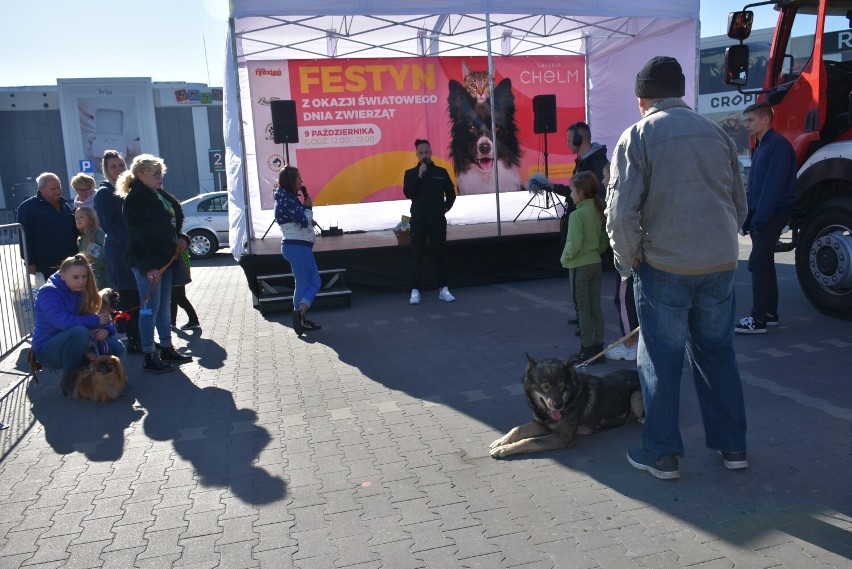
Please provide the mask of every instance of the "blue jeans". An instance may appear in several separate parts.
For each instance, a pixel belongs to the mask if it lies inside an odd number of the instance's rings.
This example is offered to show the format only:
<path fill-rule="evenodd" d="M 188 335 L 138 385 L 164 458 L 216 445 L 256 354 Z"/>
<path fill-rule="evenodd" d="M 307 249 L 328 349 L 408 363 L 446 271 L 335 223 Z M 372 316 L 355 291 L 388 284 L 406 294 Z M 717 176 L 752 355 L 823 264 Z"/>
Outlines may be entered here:
<path fill-rule="evenodd" d="M 172 273 L 171 268 L 163 273 L 159 283 L 153 286 L 145 273 L 141 273 L 135 266 L 132 270 L 137 283 L 140 299 L 144 301 L 150 290 L 150 297 L 139 311 L 139 320 L 140 340 L 143 352 L 150 353 L 154 351 L 154 329 L 156 328 L 161 346 L 166 347 L 172 346 L 170 308 Z M 151 312 L 145 314 L 147 308 Z"/>
<path fill-rule="evenodd" d="M 61 332 L 43 344 L 36 353 L 36 359 L 47 369 L 62 369 L 65 373 L 75 371 L 85 362 L 84 358 L 90 343 L 90 330 L 83 326 L 75 326 Z M 110 337 L 106 340 L 110 353 L 119 357 L 124 351 L 124 347 L 116 337 Z"/>
<path fill-rule="evenodd" d="M 634 273 L 634 290 L 641 329 L 637 360 L 646 416 L 642 432 L 643 447 L 659 456 L 677 454 L 683 457 L 684 449 L 679 427 L 680 384 L 685 353 L 691 366 L 703 420 L 707 448 L 729 452 L 746 451 L 746 421 L 742 387 L 733 345 L 736 304 L 733 287 L 734 271 L 697 275 L 680 275 L 657 270 L 644 261 Z"/>
<path fill-rule="evenodd" d="M 297 311 L 302 303 L 310 307 L 320 288 L 321 282 L 318 270 L 311 247 L 303 245 L 289 245 L 282 242 L 282 256 L 290 263 L 295 282 L 295 286 L 293 299 L 294 307 Z"/>
<path fill-rule="evenodd" d="M 99 355 L 105 355 L 107 354 L 119 357 L 124 353 L 125 349 L 124 344 L 118 340 L 115 336 L 111 336 L 104 340 L 108 346 L 105 352 L 102 342 L 98 342 L 96 348 L 96 353 Z"/>

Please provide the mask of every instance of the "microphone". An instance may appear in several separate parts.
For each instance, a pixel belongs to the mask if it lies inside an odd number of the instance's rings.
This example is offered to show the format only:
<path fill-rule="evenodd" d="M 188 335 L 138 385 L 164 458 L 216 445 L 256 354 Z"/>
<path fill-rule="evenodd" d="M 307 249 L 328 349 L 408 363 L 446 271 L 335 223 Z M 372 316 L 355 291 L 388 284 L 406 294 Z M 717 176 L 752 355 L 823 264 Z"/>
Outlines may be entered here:
<path fill-rule="evenodd" d="M 300 189 L 301 194 L 302 194 L 304 199 L 308 199 L 308 195 L 307 190 L 305 186 L 301 186 Z"/>

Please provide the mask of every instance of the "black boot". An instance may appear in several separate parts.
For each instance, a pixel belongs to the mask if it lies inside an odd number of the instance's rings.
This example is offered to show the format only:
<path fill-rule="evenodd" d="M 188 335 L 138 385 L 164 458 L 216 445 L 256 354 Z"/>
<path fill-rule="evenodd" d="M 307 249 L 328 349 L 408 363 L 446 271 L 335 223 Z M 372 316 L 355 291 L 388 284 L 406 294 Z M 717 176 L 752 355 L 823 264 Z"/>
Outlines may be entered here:
<path fill-rule="evenodd" d="M 74 393 L 78 376 L 76 371 L 70 372 L 64 371 L 62 377 L 60 386 L 63 394 L 66 398 L 73 398 Z"/>
<path fill-rule="evenodd" d="M 133 339 L 128 337 L 126 345 L 126 350 L 128 354 L 140 354 L 144 353 L 139 339 Z"/>
<path fill-rule="evenodd" d="M 594 357 L 603 350 L 603 344 L 595 345 L 586 347 L 582 347 L 580 351 L 568 357 L 570 359 L 575 360 L 578 362 L 584 362 Z M 602 356 L 589 364 L 593 365 L 606 362 L 604 356 Z"/>
<path fill-rule="evenodd" d="M 173 346 L 160 346 L 160 356 L 163 361 L 176 362 L 179 364 L 183 363 L 192 362 L 192 357 L 181 354 L 174 349 Z"/>
<path fill-rule="evenodd" d="M 297 309 L 293 311 L 292 316 L 292 325 L 295 332 L 298 336 L 302 336 L 304 329 L 302 322 L 302 316 L 301 311 Z"/>
<path fill-rule="evenodd" d="M 162 362 L 159 356 L 154 352 L 144 353 L 143 372 L 158 374 L 174 371 L 174 366 Z"/>

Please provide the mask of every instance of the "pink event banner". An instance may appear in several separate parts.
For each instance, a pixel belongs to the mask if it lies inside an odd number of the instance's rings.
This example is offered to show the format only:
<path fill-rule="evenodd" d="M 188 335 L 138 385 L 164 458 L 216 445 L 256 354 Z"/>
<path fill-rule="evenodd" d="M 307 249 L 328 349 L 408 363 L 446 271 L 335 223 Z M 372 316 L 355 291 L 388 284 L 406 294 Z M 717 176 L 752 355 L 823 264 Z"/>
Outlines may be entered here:
<path fill-rule="evenodd" d="M 249 62 L 250 86 L 262 209 L 270 209 L 278 171 L 285 163 L 285 146 L 274 143 L 270 102 L 283 99 L 295 101 L 299 142 L 288 145 L 290 162 L 298 167 L 316 205 L 346 204 L 403 199 L 402 187 L 403 171 L 416 165 L 413 141 L 420 137 L 431 141 L 434 161 L 451 172 L 460 195 L 494 192 L 494 170 L 498 171 L 500 191 L 521 191 L 529 174 L 544 170 L 544 135 L 534 133 L 533 98 L 538 95 L 556 95 L 556 133 L 548 135 L 549 171 L 552 178 L 567 178 L 574 157 L 566 146 L 565 131 L 570 124 L 585 117 L 584 60 L 583 56 L 513 56 L 494 58 L 494 86 L 496 134 L 491 132 L 490 91 L 486 57 L 441 57 L 339 60 L 294 60 L 278 62 Z"/>

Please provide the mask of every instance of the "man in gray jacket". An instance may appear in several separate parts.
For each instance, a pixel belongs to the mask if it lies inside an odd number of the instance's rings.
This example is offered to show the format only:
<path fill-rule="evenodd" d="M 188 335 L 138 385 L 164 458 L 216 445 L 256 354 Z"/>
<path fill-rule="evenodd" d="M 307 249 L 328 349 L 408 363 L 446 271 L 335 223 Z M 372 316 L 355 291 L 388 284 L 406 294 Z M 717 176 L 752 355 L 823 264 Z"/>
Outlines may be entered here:
<path fill-rule="evenodd" d="M 613 153 L 607 205 L 607 228 L 619 273 L 626 278 L 632 271 L 641 333 L 637 361 L 646 413 L 641 446 L 629 448 L 627 457 L 631 465 L 662 479 L 679 478 L 678 459 L 685 454 L 679 427 L 680 383 L 685 352 L 691 364 L 704 424 L 706 445 L 721 454 L 727 469 L 746 468 L 746 421 L 741 382 L 733 348 L 735 315 L 734 274 L 738 261 L 738 232 L 748 212 L 735 144 L 719 126 L 690 109 L 683 100 L 685 81 L 680 64 L 672 57 L 655 57 L 637 74 L 635 91 L 643 118 L 623 132 Z"/>

